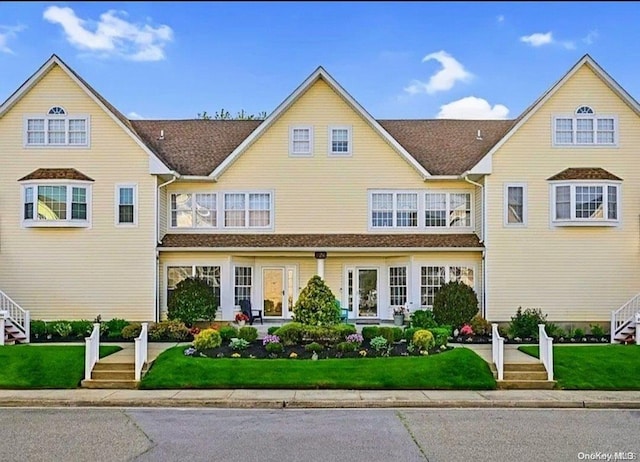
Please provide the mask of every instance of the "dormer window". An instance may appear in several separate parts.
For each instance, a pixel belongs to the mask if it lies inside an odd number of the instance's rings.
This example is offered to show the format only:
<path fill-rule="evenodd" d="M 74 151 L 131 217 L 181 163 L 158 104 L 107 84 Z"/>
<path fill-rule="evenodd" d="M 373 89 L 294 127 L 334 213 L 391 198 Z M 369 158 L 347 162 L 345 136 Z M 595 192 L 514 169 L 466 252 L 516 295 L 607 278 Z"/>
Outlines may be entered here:
<path fill-rule="evenodd" d="M 577 108 L 575 112 L 572 116 L 556 116 L 554 119 L 554 131 L 553 138 L 555 146 L 582 146 L 605 145 L 613 146 L 617 144 L 617 122 L 615 117 L 608 115 L 597 115 L 592 107 L 583 105 Z"/>
<path fill-rule="evenodd" d="M 46 116 L 26 116 L 25 121 L 24 145 L 29 147 L 42 146 L 50 147 L 57 146 L 89 146 L 89 116 L 69 115 L 63 107 L 59 106 L 53 106 L 48 111 Z"/>

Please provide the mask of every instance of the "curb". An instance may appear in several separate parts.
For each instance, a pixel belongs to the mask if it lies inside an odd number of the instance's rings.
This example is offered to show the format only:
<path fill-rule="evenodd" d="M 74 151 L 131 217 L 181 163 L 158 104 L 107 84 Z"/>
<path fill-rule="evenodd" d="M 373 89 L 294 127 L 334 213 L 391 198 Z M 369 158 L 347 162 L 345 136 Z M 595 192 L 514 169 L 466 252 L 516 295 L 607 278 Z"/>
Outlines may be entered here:
<path fill-rule="evenodd" d="M 80 408 L 88 407 L 175 408 L 221 408 L 252 409 L 363 409 L 408 408 L 420 409 L 441 408 L 491 408 L 495 409 L 506 408 L 571 409 L 640 409 L 640 401 L 537 401 L 515 400 L 491 400 L 483 401 L 471 400 L 427 401 L 393 400 L 385 401 L 363 400 L 356 401 L 350 400 L 302 400 L 288 401 L 272 400 L 170 399 L 146 400 L 142 399 L 128 400 L 107 400 L 11 399 L 0 402 L 0 408 L 35 407 L 57 407 Z"/>

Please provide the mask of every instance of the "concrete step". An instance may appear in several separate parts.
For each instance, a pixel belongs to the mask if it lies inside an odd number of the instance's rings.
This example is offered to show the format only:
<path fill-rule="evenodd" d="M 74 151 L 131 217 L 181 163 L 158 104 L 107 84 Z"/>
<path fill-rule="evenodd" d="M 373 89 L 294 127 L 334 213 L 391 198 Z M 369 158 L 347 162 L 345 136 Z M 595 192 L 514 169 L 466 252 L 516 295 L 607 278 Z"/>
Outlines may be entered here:
<path fill-rule="evenodd" d="M 547 371 L 536 371 L 532 372 L 528 371 L 504 371 L 504 380 L 534 380 L 547 381 Z"/>
<path fill-rule="evenodd" d="M 95 380 L 82 380 L 81 385 L 83 388 L 100 389 L 136 389 L 139 383 L 134 380 Z"/>
<path fill-rule="evenodd" d="M 123 371 L 117 370 L 96 370 L 94 369 L 91 374 L 92 380 L 104 380 L 108 381 L 117 380 L 134 380 L 135 376 L 133 369 L 129 371 L 127 370 Z"/>
<path fill-rule="evenodd" d="M 113 362 L 105 362 L 99 361 L 94 365 L 93 371 L 129 371 L 134 372 L 135 367 L 135 363 L 131 362 L 132 363 L 126 362 L 119 363 Z"/>
<path fill-rule="evenodd" d="M 530 363 L 504 363 L 504 372 L 530 372 L 545 371 L 544 365 L 540 362 L 534 362 Z"/>
<path fill-rule="evenodd" d="M 555 387 L 556 381 L 536 380 L 504 380 L 502 381 L 497 381 L 497 385 L 498 389 L 528 389 L 532 390 L 541 389 L 552 389 Z"/>

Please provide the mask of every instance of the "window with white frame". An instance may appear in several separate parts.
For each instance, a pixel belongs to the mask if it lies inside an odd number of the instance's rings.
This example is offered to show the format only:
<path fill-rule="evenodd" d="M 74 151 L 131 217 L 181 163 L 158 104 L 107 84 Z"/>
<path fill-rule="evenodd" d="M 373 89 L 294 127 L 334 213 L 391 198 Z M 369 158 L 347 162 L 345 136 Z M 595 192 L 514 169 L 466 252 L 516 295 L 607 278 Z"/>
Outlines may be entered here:
<path fill-rule="evenodd" d="M 240 305 L 240 300 L 251 300 L 252 278 L 252 267 L 235 266 L 234 283 L 234 305 Z"/>
<path fill-rule="evenodd" d="M 220 297 L 220 278 L 221 270 L 220 266 L 203 266 L 190 265 L 186 266 L 167 266 L 167 289 L 166 300 L 167 306 L 178 284 L 188 278 L 196 278 L 204 280 L 210 287 L 213 294 L 219 305 Z"/>
<path fill-rule="evenodd" d="M 214 193 L 171 193 L 170 198 L 171 228 L 213 228 L 217 227 L 217 195 Z"/>
<path fill-rule="evenodd" d="M 271 193 L 224 193 L 224 224 L 225 228 L 267 228 L 271 227 L 272 219 L 271 221 L 272 206 Z"/>
<path fill-rule="evenodd" d="M 375 228 L 386 227 L 418 227 L 418 194 L 409 192 L 381 192 L 371 194 L 371 226 Z"/>
<path fill-rule="evenodd" d="M 407 301 L 407 269 L 404 265 L 399 267 L 389 267 L 389 284 L 390 306 L 403 306 Z"/>
<path fill-rule="evenodd" d="M 64 108 L 58 106 L 54 106 L 48 111 L 47 115 L 41 116 L 27 116 L 25 119 L 25 146 L 87 146 L 89 143 L 89 116 L 68 115 Z"/>
<path fill-rule="evenodd" d="M 554 119 L 554 144 L 559 146 L 576 145 L 616 145 L 616 118 L 609 115 L 596 115 L 595 111 L 589 106 L 580 106 L 572 116 L 556 116 Z"/>
<path fill-rule="evenodd" d="M 471 227 L 471 193 L 425 193 L 425 227 L 447 227 L 451 228 L 458 227 Z"/>
<path fill-rule="evenodd" d="M 137 186 L 132 184 L 130 185 L 116 185 L 116 199 L 117 203 L 116 218 L 116 225 L 133 225 L 137 224 Z"/>
<path fill-rule="evenodd" d="M 445 283 L 453 281 L 461 282 L 473 288 L 474 286 L 474 271 L 472 267 L 458 266 L 421 266 L 421 273 L 420 287 L 421 293 L 421 308 L 432 308 L 434 299 L 437 292 Z"/>
<path fill-rule="evenodd" d="M 338 126 L 334 127 L 329 127 L 329 154 L 334 155 L 347 155 L 351 154 L 351 127 L 343 126 Z"/>
<path fill-rule="evenodd" d="M 553 206 L 552 221 L 556 224 L 569 224 L 573 223 L 594 224 L 616 224 L 619 220 L 620 188 L 619 184 L 575 182 L 567 184 L 559 183 L 552 185 L 552 202 Z"/>
<path fill-rule="evenodd" d="M 49 184 L 23 184 L 23 225 L 28 226 L 88 226 L 89 220 L 90 186 L 71 183 L 63 184 L 57 182 Z"/>
<path fill-rule="evenodd" d="M 308 156 L 312 155 L 313 139 L 313 128 L 309 126 L 295 126 L 290 128 L 290 154 L 294 156 Z"/>
<path fill-rule="evenodd" d="M 505 196 L 504 200 L 505 214 L 504 222 L 506 226 L 522 226 L 526 225 L 526 186 L 523 184 L 507 184 L 505 187 Z"/>

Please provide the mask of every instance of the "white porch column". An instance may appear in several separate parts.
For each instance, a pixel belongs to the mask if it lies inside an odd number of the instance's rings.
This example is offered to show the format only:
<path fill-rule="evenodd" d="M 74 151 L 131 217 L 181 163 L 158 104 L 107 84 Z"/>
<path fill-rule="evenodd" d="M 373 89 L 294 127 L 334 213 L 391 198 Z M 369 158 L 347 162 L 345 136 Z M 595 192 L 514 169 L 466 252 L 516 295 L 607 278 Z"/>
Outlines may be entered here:
<path fill-rule="evenodd" d="M 315 252 L 315 256 L 317 263 L 317 268 L 316 273 L 320 278 L 324 280 L 324 259 L 325 261 L 327 255 L 326 252 Z"/>

